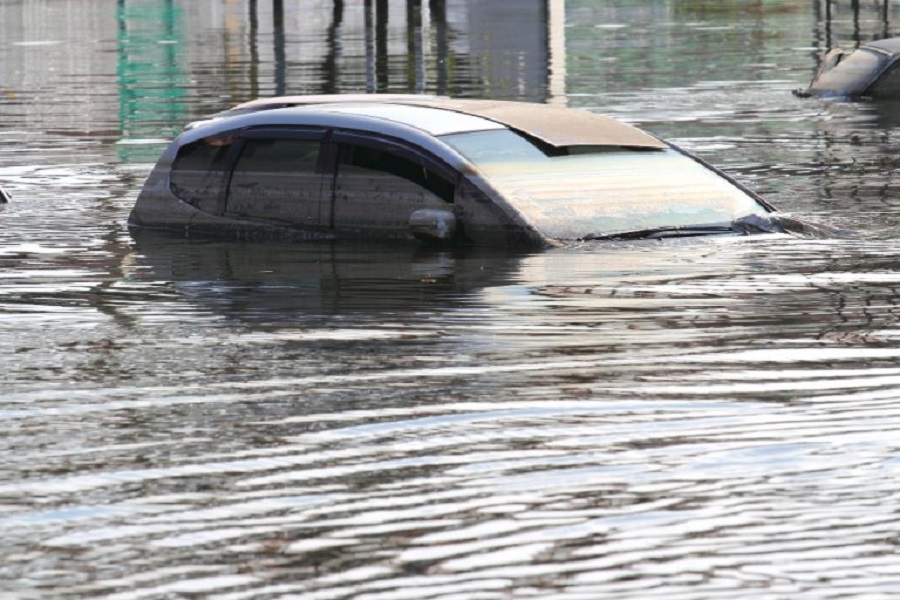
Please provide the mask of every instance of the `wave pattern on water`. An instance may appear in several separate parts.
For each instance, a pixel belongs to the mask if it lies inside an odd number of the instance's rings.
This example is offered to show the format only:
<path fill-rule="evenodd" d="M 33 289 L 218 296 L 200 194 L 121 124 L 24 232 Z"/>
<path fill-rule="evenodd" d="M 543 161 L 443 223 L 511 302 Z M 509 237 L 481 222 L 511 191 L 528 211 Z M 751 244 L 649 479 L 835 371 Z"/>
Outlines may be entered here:
<path fill-rule="evenodd" d="M 201 438 L 48 455 L 47 460 L 85 461 L 99 466 L 105 459 L 140 453 L 151 463 L 170 450 L 191 459 L 169 467 L 101 471 L 76 477 L 43 475 L 33 484 L 5 484 L 0 493 L 8 502 L 70 499 L 66 510 L 8 511 L 0 526 L 13 548 L 25 523 L 28 537 L 40 535 L 44 558 L 63 571 L 70 561 L 92 563 L 95 570 L 70 586 L 71 593 L 131 597 L 208 586 L 207 592 L 234 590 L 234 597 L 276 597 L 285 593 L 342 597 L 399 597 L 474 592 L 491 598 L 525 586 L 564 597 L 637 593 L 636 581 L 654 579 L 641 595 L 686 593 L 702 582 L 705 595 L 726 597 L 737 589 L 763 585 L 780 593 L 801 593 L 840 579 L 848 591 L 847 570 L 885 576 L 893 572 L 894 500 L 896 393 L 879 394 L 877 378 L 868 387 L 800 402 L 771 398 L 742 400 L 740 391 L 711 400 L 650 398 L 600 389 L 559 394 L 555 398 L 433 404 L 384 411 L 378 408 L 237 423 L 244 448 L 222 455 L 221 444 Z M 114 567 L 126 555 L 146 565 L 139 579 L 119 581 Z M 2 569 L 7 574 L 33 573 L 33 555 L 12 552 Z M 690 369 L 665 379 L 691 381 Z M 191 557 L 192 570 L 169 569 Z M 842 565 L 821 575 L 823 560 Z M 100 489 L 103 505 L 85 503 Z M 844 375 L 865 378 L 865 368 Z M 222 407 L 214 394 L 207 408 Z M 243 573 L 235 580 L 222 572 Z"/>
<path fill-rule="evenodd" d="M 307 284 L 275 271 L 279 286 L 160 285 L 153 277 L 161 267 L 148 248 L 133 267 L 141 278 L 109 288 L 105 297 L 130 327 L 103 351 L 137 367 L 177 352 L 168 385 L 148 366 L 129 386 L 88 383 L 41 390 L 22 379 L 0 408 L 11 429 L 3 438 L 6 457 L 27 443 L 30 462 L 4 461 L 0 526 L 10 551 L 0 573 L 26 591 L 59 586 L 64 572 L 69 595 L 127 598 L 196 593 L 228 598 L 286 597 L 379 598 L 462 596 L 505 597 L 514 589 L 552 597 L 686 596 L 731 597 L 739 590 L 841 597 L 894 577 L 896 440 L 900 350 L 864 337 L 896 328 L 892 305 L 871 300 L 889 295 L 897 276 L 881 267 L 865 273 L 849 269 L 860 250 L 882 255 L 887 249 L 860 242 L 785 240 L 774 256 L 758 243 L 683 243 L 676 263 L 660 245 L 564 250 L 499 262 L 499 278 L 436 303 L 389 303 L 337 314 L 286 302 Z M 161 295 L 181 318 L 169 320 L 143 313 L 143 302 L 116 301 L 117 296 Z M 481 273 L 491 260 L 462 257 L 452 272 L 462 278 L 472 265 Z M 844 317 L 864 297 L 868 321 Z M 246 308 L 212 303 L 235 290 Z M 400 288 L 416 297 L 432 279 Z M 164 256 L 178 257 L 185 246 L 164 246 Z M 141 347 L 152 326 L 156 348 Z M 217 306 L 228 306 L 227 316 L 210 319 Z M 262 314 L 268 326 L 247 329 Z M 409 318 L 394 322 L 402 305 Z"/>

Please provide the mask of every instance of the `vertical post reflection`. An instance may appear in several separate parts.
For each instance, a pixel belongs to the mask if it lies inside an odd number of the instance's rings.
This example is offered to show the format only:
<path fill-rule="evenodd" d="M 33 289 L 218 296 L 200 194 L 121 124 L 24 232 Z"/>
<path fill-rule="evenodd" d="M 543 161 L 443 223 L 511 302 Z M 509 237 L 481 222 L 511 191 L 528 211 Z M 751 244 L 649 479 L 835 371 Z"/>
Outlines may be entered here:
<path fill-rule="evenodd" d="M 477 70 L 491 68 L 495 79 L 511 89 L 507 92 L 549 102 L 566 103 L 566 0 L 529 0 L 520 4 L 515 0 L 508 0 L 499 8 L 481 0 L 403 0 L 357 0 L 351 5 L 361 10 L 361 23 L 355 19 L 347 21 L 348 0 L 331 0 L 323 6 L 317 3 L 317 14 L 306 23 L 290 24 L 292 6 L 281 0 L 246 0 L 248 58 L 250 63 L 245 72 L 252 97 L 269 92 L 279 96 L 289 93 L 288 45 L 297 42 L 287 35 L 287 26 L 319 29 L 319 43 L 311 44 L 300 59 L 309 63 L 312 56 L 320 78 L 315 86 L 322 93 L 340 93 L 345 86 L 340 69 L 345 59 L 357 65 L 355 73 L 364 70 L 365 89 L 369 94 L 400 88 L 416 93 L 432 92 L 443 95 L 451 94 L 457 72 L 469 74 L 475 81 L 459 81 L 464 87 L 479 86 Z M 454 53 L 451 22 L 458 11 L 460 20 L 474 19 L 475 31 L 460 32 L 460 48 L 464 48 L 468 38 L 469 54 Z M 395 44 L 403 39 L 400 27 L 390 28 L 392 16 L 396 20 L 405 18 L 405 62 Z M 352 44 L 365 55 L 362 64 L 353 60 L 355 54 L 346 44 Z M 330 22 L 320 22 L 321 9 L 330 12 Z M 272 27 L 272 43 L 267 40 L 269 21 Z M 267 75 L 269 60 L 272 64 L 272 76 Z M 302 31 L 303 35 L 314 36 L 314 31 Z M 364 48 L 358 47 L 361 32 Z M 268 60 L 269 47 L 274 53 Z M 266 13 L 271 6 L 271 19 Z"/>
<path fill-rule="evenodd" d="M 821 58 L 828 49 L 828 41 L 824 38 L 822 5 L 821 0 L 812 0 L 815 26 L 813 30 L 814 40 L 813 47 L 811 54 L 813 65 L 813 70 L 817 69 Z"/>
<path fill-rule="evenodd" d="M 410 86 L 417 93 L 423 93 L 425 85 L 425 72 L 422 37 L 422 11 L 421 0 L 407 0 L 407 67 Z"/>
<path fill-rule="evenodd" d="M 375 16 L 376 20 L 375 35 L 375 42 L 376 58 L 375 62 L 376 76 L 376 88 L 379 93 L 387 90 L 389 83 L 388 46 L 388 27 L 389 11 L 388 0 L 376 0 L 376 5 Z"/>
<path fill-rule="evenodd" d="M 275 95 L 283 95 L 286 93 L 286 59 L 285 44 L 284 11 L 283 0 L 272 0 L 273 4 L 273 37 L 275 69 Z"/>
<path fill-rule="evenodd" d="M 249 0 L 248 7 L 248 26 L 249 30 L 248 35 L 249 55 L 250 59 L 249 70 L 250 87 L 251 97 L 255 98 L 259 96 L 259 61 L 260 61 L 258 44 L 259 26 L 257 0 Z"/>
<path fill-rule="evenodd" d="M 429 0 L 429 7 L 432 21 L 434 25 L 436 45 L 437 79 L 437 93 L 441 95 L 448 95 L 448 48 L 449 50 L 446 5 L 446 0 Z"/>
<path fill-rule="evenodd" d="M 323 68 L 325 81 L 322 89 L 322 93 L 333 94 L 338 92 L 338 58 L 340 54 L 340 42 L 339 33 L 343 22 L 344 6 L 343 0 L 334 0 L 333 4 L 332 17 L 328 30 L 326 43 L 327 47 L 327 54 L 324 61 Z"/>
<path fill-rule="evenodd" d="M 550 103 L 566 105 L 567 101 L 566 94 L 566 47 L 565 24 L 565 0 L 547 0 L 547 20 L 548 72 L 548 99 Z"/>
<path fill-rule="evenodd" d="M 373 0 L 365 0 L 364 5 L 365 50 L 366 64 L 366 89 L 367 93 L 375 93 L 375 45 L 374 41 L 375 37 L 373 9 Z"/>

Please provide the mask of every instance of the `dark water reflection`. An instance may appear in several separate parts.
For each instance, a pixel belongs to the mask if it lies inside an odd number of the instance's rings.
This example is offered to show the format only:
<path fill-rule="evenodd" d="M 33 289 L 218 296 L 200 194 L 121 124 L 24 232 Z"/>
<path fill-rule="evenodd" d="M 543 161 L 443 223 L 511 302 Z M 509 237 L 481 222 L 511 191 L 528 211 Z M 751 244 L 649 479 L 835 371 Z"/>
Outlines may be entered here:
<path fill-rule="evenodd" d="M 0 3 L 0 181 L 16 201 L 0 208 L 0 413 L 0 596 L 14 598 L 573 598 L 894 597 L 900 590 L 897 543 L 900 334 L 896 106 L 800 101 L 789 92 L 807 83 L 824 46 L 880 36 L 900 20 L 900 5 L 832 3 L 829 10 L 806 1 L 712 2 L 577 1 L 521 4 L 456 1 L 322 3 L 205 2 L 15 0 Z M 784 209 L 858 231 L 847 239 L 765 238 L 664 243 L 589 244 L 532 254 L 427 251 L 419 248 L 341 245 L 256 245 L 129 234 L 123 223 L 156 154 L 184 122 L 238 101 L 283 90 L 289 93 L 380 90 L 440 92 L 567 103 L 615 115 L 672 138 L 739 177 Z"/>

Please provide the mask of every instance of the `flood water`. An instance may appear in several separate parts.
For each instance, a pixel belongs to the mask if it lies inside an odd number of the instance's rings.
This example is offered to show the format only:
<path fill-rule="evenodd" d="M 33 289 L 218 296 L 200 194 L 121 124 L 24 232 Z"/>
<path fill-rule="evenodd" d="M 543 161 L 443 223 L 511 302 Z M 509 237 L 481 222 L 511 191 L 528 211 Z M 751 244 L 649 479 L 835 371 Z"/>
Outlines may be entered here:
<path fill-rule="evenodd" d="M 900 3 L 863 3 L 835 2 L 830 17 L 810 0 L 647 0 L 479 1 L 384 2 L 284 1 L 283 12 L 249 0 L 2 0 L 0 9 L 0 183 L 14 198 L 0 209 L 0 586 L 1 598 L 441 599 L 542 598 L 884 598 L 900 595 L 900 185 L 900 106 L 799 100 L 790 91 L 807 84 L 825 47 L 884 36 L 900 24 Z M 674 140 L 736 176 L 783 210 L 856 231 L 841 239 L 761 238 L 672 243 L 588 244 L 528 254 L 430 251 L 408 247 L 246 244 L 131 235 L 124 221 L 157 154 L 186 121 L 259 95 L 363 91 L 425 92 L 561 103 L 610 114 Z"/>

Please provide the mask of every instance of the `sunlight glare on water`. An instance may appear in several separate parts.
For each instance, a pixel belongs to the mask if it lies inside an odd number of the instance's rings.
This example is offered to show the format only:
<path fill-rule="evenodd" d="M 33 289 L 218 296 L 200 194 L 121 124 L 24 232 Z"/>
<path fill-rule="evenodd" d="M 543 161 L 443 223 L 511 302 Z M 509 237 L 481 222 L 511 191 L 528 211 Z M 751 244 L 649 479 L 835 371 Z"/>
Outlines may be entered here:
<path fill-rule="evenodd" d="M 419 17 L 390 0 L 387 22 L 360 3 L 285 1 L 282 32 L 268 2 L 184 2 L 14 0 L 0 4 L 0 183 L 15 201 L 0 207 L 0 419 L 0 596 L 14 598 L 355 598 L 628 598 L 893 597 L 900 593 L 897 511 L 900 468 L 900 279 L 895 185 L 897 121 L 890 106 L 795 99 L 790 90 L 806 85 L 827 45 L 880 37 L 900 19 L 900 4 L 850 15 L 847 3 L 835 3 L 831 22 L 809 2 L 602 1 L 529 2 L 422 2 Z M 258 95 L 369 91 L 418 92 L 555 102 L 607 113 L 680 143 L 761 193 L 782 210 L 854 230 L 837 240 L 770 236 L 680 241 L 593 242 L 531 253 L 334 244 L 255 244 L 131 233 L 124 224 L 152 162 L 184 123 Z"/>

